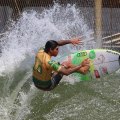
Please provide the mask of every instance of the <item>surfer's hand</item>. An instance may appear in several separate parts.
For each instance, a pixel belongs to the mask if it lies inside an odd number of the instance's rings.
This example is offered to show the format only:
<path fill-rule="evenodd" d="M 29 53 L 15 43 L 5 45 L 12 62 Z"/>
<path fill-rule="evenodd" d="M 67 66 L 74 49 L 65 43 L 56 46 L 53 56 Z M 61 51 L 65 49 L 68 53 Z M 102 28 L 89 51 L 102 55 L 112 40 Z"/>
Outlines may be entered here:
<path fill-rule="evenodd" d="M 82 44 L 82 42 L 80 38 L 76 38 L 69 40 L 72 42 L 70 43 L 74 45 L 81 44 Z"/>
<path fill-rule="evenodd" d="M 81 66 L 90 66 L 90 60 L 88 58 L 84 60 L 81 64 Z"/>

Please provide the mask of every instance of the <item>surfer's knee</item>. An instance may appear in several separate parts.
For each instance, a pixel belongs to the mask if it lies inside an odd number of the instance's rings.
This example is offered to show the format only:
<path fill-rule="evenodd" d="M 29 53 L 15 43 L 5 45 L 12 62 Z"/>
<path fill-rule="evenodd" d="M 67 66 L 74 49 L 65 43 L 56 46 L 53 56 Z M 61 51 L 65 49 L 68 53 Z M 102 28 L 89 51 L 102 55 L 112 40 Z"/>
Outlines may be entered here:
<path fill-rule="evenodd" d="M 50 90 L 52 90 L 58 85 L 61 80 L 63 76 L 64 75 L 57 73 L 59 74 L 53 75 L 51 82 Z"/>
<path fill-rule="evenodd" d="M 64 75 L 57 73 L 59 74 L 57 74 L 53 76 L 51 81 L 54 82 L 52 83 L 58 85 L 61 80 L 63 76 Z"/>

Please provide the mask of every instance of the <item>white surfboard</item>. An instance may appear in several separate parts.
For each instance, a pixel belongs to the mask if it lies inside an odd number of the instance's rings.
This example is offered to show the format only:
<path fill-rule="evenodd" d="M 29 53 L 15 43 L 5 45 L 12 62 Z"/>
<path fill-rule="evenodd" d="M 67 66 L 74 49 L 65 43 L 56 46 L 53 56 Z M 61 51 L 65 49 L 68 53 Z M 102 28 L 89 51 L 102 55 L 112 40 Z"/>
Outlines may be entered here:
<path fill-rule="evenodd" d="M 74 73 L 74 74 L 77 78 L 78 76 L 80 80 L 88 80 L 104 77 L 106 75 L 108 75 L 118 70 L 119 68 L 120 70 L 120 53 L 112 50 L 100 49 L 93 49 L 91 50 L 77 51 L 77 52 L 67 55 L 63 56 L 58 59 L 60 62 L 61 63 L 67 62 L 71 62 L 72 64 L 77 65 L 81 63 L 84 59 L 89 58 L 91 62 L 90 63 L 90 67 L 89 72 L 85 75 L 83 75 L 79 73 Z"/>

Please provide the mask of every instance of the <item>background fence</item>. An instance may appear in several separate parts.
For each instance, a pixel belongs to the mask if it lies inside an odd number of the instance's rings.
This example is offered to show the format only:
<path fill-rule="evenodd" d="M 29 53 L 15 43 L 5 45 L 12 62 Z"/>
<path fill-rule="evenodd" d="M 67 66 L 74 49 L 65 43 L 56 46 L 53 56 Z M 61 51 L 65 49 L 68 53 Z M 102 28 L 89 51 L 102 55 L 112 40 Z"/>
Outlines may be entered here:
<path fill-rule="evenodd" d="M 120 0 L 59 0 L 55 1 L 51 0 L 0 0 L 0 31 L 1 33 L 5 30 L 7 22 L 8 22 L 10 18 L 16 20 L 23 11 L 29 8 L 29 9 L 38 8 L 49 7 L 54 5 L 54 2 L 57 2 L 62 5 L 72 4 L 76 4 L 81 10 L 83 12 L 84 16 L 87 20 L 87 22 L 90 28 L 94 30 L 93 34 L 92 32 L 91 34 L 95 37 L 92 39 L 94 39 L 98 42 L 100 46 L 97 47 L 100 47 L 117 50 L 118 52 L 120 49 L 120 8 Z"/>

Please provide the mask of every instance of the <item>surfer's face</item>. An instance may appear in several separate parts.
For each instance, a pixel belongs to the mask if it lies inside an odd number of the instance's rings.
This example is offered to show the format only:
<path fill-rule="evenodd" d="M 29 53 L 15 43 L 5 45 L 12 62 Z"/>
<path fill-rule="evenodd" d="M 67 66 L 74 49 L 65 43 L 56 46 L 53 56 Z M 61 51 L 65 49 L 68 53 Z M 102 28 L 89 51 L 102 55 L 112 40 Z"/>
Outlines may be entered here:
<path fill-rule="evenodd" d="M 52 56 L 57 56 L 59 51 L 59 48 L 58 45 L 55 49 L 51 50 Z"/>

